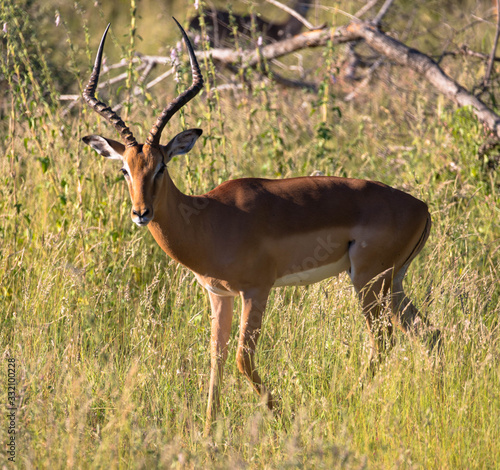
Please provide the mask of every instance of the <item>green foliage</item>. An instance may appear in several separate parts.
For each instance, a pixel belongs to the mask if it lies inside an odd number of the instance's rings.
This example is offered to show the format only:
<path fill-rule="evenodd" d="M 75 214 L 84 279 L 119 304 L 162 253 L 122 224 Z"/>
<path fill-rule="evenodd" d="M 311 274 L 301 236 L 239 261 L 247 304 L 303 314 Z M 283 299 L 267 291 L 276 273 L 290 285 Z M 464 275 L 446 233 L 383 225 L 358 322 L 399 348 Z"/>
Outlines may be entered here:
<path fill-rule="evenodd" d="M 242 89 L 228 93 L 217 89 L 219 73 L 208 58 L 201 66 L 208 77 L 205 90 L 164 131 L 173 135 L 184 127 L 202 126 L 205 133 L 188 157 L 175 159 L 168 167 L 179 187 L 188 192 L 207 192 L 225 179 L 247 176 L 300 176 L 319 170 L 329 174 L 380 180 L 425 199 L 431 208 L 433 229 L 426 247 L 412 265 L 406 283 L 409 294 L 443 332 L 444 347 L 440 357 L 428 357 L 419 345 L 400 335 L 396 346 L 374 380 L 348 402 L 344 399 L 362 371 L 368 354 L 366 327 L 346 275 L 305 288 L 277 289 L 271 294 L 258 351 L 258 365 L 271 390 L 282 399 L 282 415 L 271 417 L 238 373 L 235 358 L 238 313 L 235 318 L 222 396 L 222 411 L 212 439 L 202 439 L 209 372 L 209 302 L 189 271 L 165 257 L 149 234 L 130 223 L 128 193 L 114 163 L 105 161 L 81 144 L 80 136 L 96 132 L 114 137 L 115 131 L 82 106 L 68 107 L 57 99 L 58 93 L 82 89 L 80 77 L 86 77 L 108 10 L 93 2 L 60 6 L 61 23 L 59 51 L 42 46 L 54 40 L 35 3 L 2 1 L 1 16 L 9 31 L 1 37 L 1 68 L 3 88 L 0 121 L 0 348 L 3 357 L 17 358 L 17 435 L 19 467 L 42 468 L 104 467 L 163 468 L 496 468 L 500 445 L 499 265 L 500 215 L 499 176 L 476 158 L 478 147 L 488 134 L 467 109 L 457 110 L 439 100 L 427 98 L 401 70 L 393 70 L 394 82 L 405 90 L 395 93 L 391 85 L 373 85 L 353 104 L 344 103 L 331 74 L 341 62 L 328 47 L 323 56 L 310 54 L 321 86 L 319 95 L 282 88 L 251 71 L 238 75 Z M 167 99 L 160 89 L 142 101 L 130 96 L 138 78 L 129 67 L 127 86 L 100 90 L 103 98 L 130 104 L 127 119 L 139 136 L 149 128 Z M 125 21 L 133 27 L 112 37 L 126 59 L 143 46 L 138 35 L 147 30 L 131 1 L 130 8 L 113 10 L 117 22 Z M 189 81 L 186 62 L 178 70 L 179 83 L 164 84 L 169 98 L 184 88 Z M 45 10 L 52 23 L 56 9 L 49 2 Z M 406 14 L 410 16 L 414 2 L 402 2 Z M 0 402 L 5 403 L 6 387 L 0 388 Z M 57 60 L 57 54 L 65 56 L 66 69 Z M 0 436 L 6 442 L 5 425 L 1 425 Z M 437 13 L 428 12 L 430 23 Z"/>

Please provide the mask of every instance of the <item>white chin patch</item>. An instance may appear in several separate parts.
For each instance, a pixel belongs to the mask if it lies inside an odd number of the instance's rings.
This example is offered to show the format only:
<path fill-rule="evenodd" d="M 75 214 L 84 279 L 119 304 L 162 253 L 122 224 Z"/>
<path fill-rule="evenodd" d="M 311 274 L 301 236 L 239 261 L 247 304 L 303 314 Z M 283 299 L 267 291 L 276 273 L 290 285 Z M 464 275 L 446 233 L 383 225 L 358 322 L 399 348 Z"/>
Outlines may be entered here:
<path fill-rule="evenodd" d="M 148 223 L 151 221 L 143 221 L 137 220 L 133 220 L 133 222 L 137 225 L 141 227 L 148 225 Z"/>

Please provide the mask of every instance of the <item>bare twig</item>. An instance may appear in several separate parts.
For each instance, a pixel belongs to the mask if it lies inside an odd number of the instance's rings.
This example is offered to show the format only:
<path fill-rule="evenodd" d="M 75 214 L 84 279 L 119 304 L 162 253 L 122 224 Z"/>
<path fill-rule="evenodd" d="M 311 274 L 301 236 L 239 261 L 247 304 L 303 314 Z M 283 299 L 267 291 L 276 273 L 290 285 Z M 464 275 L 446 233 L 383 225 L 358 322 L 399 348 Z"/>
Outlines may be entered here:
<path fill-rule="evenodd" d="M 486 73 L 483 82 L 483 87 L 487 87 L 490 81 L 496 51 L 500 35 L 500 0 L 496 0 L 497 8 L 497 15 L 496 32 L 490 56 Z"/>
<path fill-rule="evenodd" d="M 125 59 L 121 59 L 120 61 L 114 64 L 107 65 L 106 63 L 103 64 L 102 69 L 102 74 L 106 73 L 110 70 L 111 70 L 124 67 L 129 65 L 129 61 Z M 135 58 L 131 60 L 134 64 L 134 62 L 139 62 L 139 59 Z"/>
<path fill-rule="evenodd" d="M 71 94 L 62 94 L 59 96 L 59 100 L 62 101 L 72 101 L 79 100 L 81 97 L 81 95 Z"/>
<path fill-rule="evenodd" d="M 438 60 L 438 64 L 445 56 L 452 56 L 463 55 L 472 57 L 480 59 L 486 61 L 490 59 L 490 55 L 486 54 L 472 50 L 465 43 L 459 47 L 458 51 L 446 51 L 442 53 Z M 500 57 L 496 56 L 492 59 L 496 62 L 500 62 Z"/>
<path fill-rule="evenodd" d="M 209 94 L 213 94 L 216 91 L 225 91 L 229 90 L 233 91 L 242 90 L 244 89 L 244 85 L 241 83 L 227 83 L 225 84 L 219 85 L 209 90 Z"/>
<path fill-rule="evenodd" d="M 376 16 L 372 21 L 372 22 L 375 26 L 379 26 L 384 16 L 386 15 L 394 0 L 386 0 L 385 2 Z"/>
<path fill-rule="evenodd" d="M 103 82 L 98 85 L 98 89 L 101 89 L 119 82 L 127 79 L 128 75 L 128 72 L 124 72 L 120 74 Z M 146 64 L 142 64 L 136 68 L 137 71 L 140 71 L 146 68 Z"/>
<path fill-rule="evenodd" d="M 134 88 L 133 96 L 139 96 L 142 92 L 141 85 L 145 82 L 150 73 L 157 64 L 171 64 L 171 58 L 160 56 L 139 56 L 141 57 L 133 60 L 134 63 L 140 63 L 136 70 L 139 71 L 144 70 L 138 80 L 138 85 Z M 58 96 L 60 101 L 68 101 L 72 102 L 64 109 L 64 114 L 70 111 L 81 98 L 81 95 L 75 95 L 66 94 Z M 101 89 L 127 79 L 127 75 L 126 71 L 99 84 L 97 88 Z M 149 89 L 156 85 L 175 72 L 175 68 L 172 67 L 161 75 L 147 83 L 144 88 Z M 110 71 L 128 65 L 122 60 L 103 69 L 103 76 Z M 112 108 L 115 112 L 119 110 L 123 107 L 123 101 Z"/>
<path fill-rule="evenodd" d="M 144 88 L 149 89 L 156 85 L 175 72 L 175 68 L 173 67 L 165 72 L 155 79 L 146 84 Z M 127 100 L 125 100 L 113 107 L 113 111 L 117 112 L 122 108 Z M 136 86 L 133 93 L 133 96 L 137 96 L 141 94 L 142 90 L 140 86 Z M 150 71 L 153 67 L 151 65 Z M 143 80 L 144 81 L 146 77 L 144 77 Z"/>
<path fill-rule="evenodd" d="M 272 4 L 283 10 L 294 17 L 303 24 L 310 30 L 313 30 L 318 28 L 313 25 L 305 18 L 296 11 L 289 7 L 276 0 L 266 0 L 267 2 Z"/>
<path fill-rule="evenodd" d="M 475 19 L 477 23 L 484 23 L 489 25 L 494 26 L 495 24 L 487 19 L 480 17 L 474 14 L 471 14 L 471 17 Z M 475 25 L 473 24 L 475 23 L 471 23 L 471 26 Z"/>
<path fill-rule="evenodd" d="M 149 55 L 137 54 L 138 57 L 140 61 L 153 63 L 156 65 L 171 65 L 173 60 L 169 57 L 165 56 L 155 56 Z"/>
<path fill-rule="evenodd" d="M 358 41 L 354 42 L 348 43 L 347 61 L 347 65 L 345 69 L 345 79 L 349 81 L 353 81 L 357 80 L 356 71 L 360 62 L 360 58 L 355 49 L 355 48 L 358 43 Z"/>
<path fill-rule="evenodd" d="M 155 79 L 151 81 L 146 85 L 146 89 L 149 89 L 162 81 L 174 73 L 175 69 L 173 66 L 172 68 L 168 70 L 159 76 Z"/>
<path fill-rule="evenodd" d="M 151 62 L 147 62 L 143 72 L 139 78 L 138 81 L 138 86 L 141 86 L 147 78 L 153 69 L 156 65 L 155 63 Z"/>
<path fill-rule="evenodd" d="M 370 0 L 372 1 L 368 1 L 364 7 L 363 7 L 354 14 L 355 17 L 359 18 L 368 11 L 375 6 L 378 0 Z"/>
<path fill-rule="evenodd" d="M 356 71 L 361 62 L 360 57 L 356 51 L 356 47 L 359 43 L 359 41 L 349 43 L 348 48 L 348 64 L 346 69 L 345 78 L 351 81 L 357 80 Z M 379 26 L 383 18 L 387 13 L 394 0 L 386 0 L 378 13 L 371 22 L 375 26 Z M 357 89 L 364 87 L 369 82 L 371 75 L 370 70 L 368 76 L 368 77 L 364 79 L 362 83 Z M 366 6 L 372 7 L 377 2 L 369 2 Z M 351 100 L 354 96 L 354 92 L 348 95 L 348 98 L 352 96 Z"/>
<path fill-rule="evenodd" d="M 374 64 L 368 69 L 366 75 L 356 88 L 345 97 L 344 101 L 348 102 L 354 100 L 358 94 L 370 81 L 374 73 L 384 62 L 384 58 L 380 56 L 380 58 L 376 60 Z"/>

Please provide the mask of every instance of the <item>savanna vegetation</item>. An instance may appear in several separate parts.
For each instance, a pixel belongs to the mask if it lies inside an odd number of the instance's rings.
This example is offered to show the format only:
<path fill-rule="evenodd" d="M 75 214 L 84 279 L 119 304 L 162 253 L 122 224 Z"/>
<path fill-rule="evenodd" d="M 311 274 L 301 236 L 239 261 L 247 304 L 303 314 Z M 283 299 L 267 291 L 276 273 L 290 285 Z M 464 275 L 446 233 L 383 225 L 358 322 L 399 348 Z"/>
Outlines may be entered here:
<path fill-rule="evenodd" d="M 33 468 L 499 468 L 500 442 L 500 184 L 495 147 L 485 154 L 478 150 L 491 134 L 466 107 L 461 110 L 437 93 L 416 73 L 385 62 L 362 87 L 343 78 L 347 46 L 307 49 L 282 60 L 293 72 L 318 84 L 318 92 L 284 87 L 250 69 L 233 77 L 206 59 L 200 63 L 206 78 L 205 90 L 168 124 L 164 139 L 187 126 L 205 129 L 193 152 L 170 163 L 168 167 L 177 185 L 188 194 L 204 193 L 229 178 L 252 176 L 275 178 L 307 175 L 317 169 L 325 174 L 379 180 L 413 194 L 428 203 L 434 224 L 427 245 L 410 267 L 405 291 L 443 333 L 442 350 L 429 356 L 421 345 L 398 333 L 396 345 L 374 378 L 349 401 L 345 398 L 363 370 L 368 356 L 368 336 L 355 293 L 346 275 L 303 288 L 275 288 L 266 311 L 257 359 L 262 375 L 283 404 L 280 416 L 269 413 L 237 370 L 234 354 L 238 325 L 235 320 L 222 393 L 222 408 L 212 436 L 203 438 L 209 371 L 209 302 L 189 271 L 166 257 L 147 231 L 131 223 L 129 196 L 118 166 L 97 156 L 80 138 L 92 132 L 114 137 L 116 131 L 79 101 L 61 101 L 61 95 L 79 95 L 88 77 L 104 25 L 112 23 L 106 51 L 108 65 L 124 59 L 125 80 L 102 88 L 99 95 L 116 106 L 141 142 L 166 102 L 191 80 L 183 51 L 175 74 L 148 90 L 133 59 L 135 52 L 168 56 L 180 37 L 170 15 L 185 23 L 196 12 L 191 2 L 146 0 L 125 2 L 0 0 L 0 300 L 1 403 L 8 403 L 7 359 L 16 359 L 16 463 L 8 462 L 9 423 L 5 412 L 0 420 L 1 466 Z M 461 52 L 463 46 L 489 56 L 494 41 L 496 17 L 490 1 L 396 0 L 384 18 L 383 29 L 408 44 L 438 59 L 445 71 L 470 90 L 482 83 L 487 61 Z M 343 25 L 366 1 L 315 1 L 308 18 L 316 24 Z M 498 113 L 499 93 L 495 68 L 482 98 Z M 268 3 L 233 3 L 234 11 L 277 12 Z M 232 79 L 239 87 L 218 88 Z M 157 66 L 156 77 L 171 66 Z M 355 89 L 356 99 L 344 100 Z"/>

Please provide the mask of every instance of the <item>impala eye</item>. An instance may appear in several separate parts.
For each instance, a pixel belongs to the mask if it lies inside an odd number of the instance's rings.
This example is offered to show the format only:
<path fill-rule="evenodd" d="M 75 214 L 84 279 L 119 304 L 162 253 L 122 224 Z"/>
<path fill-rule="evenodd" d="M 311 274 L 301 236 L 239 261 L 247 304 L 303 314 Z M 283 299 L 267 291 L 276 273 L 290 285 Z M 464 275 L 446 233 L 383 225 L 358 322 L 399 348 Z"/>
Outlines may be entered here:
<path fill-rule="evenodd" d="M 120 170 L 124 176 L 125 177 L 127 178 L 129 175 L 129 174 L 125 168 L 121 168 Z"/>

